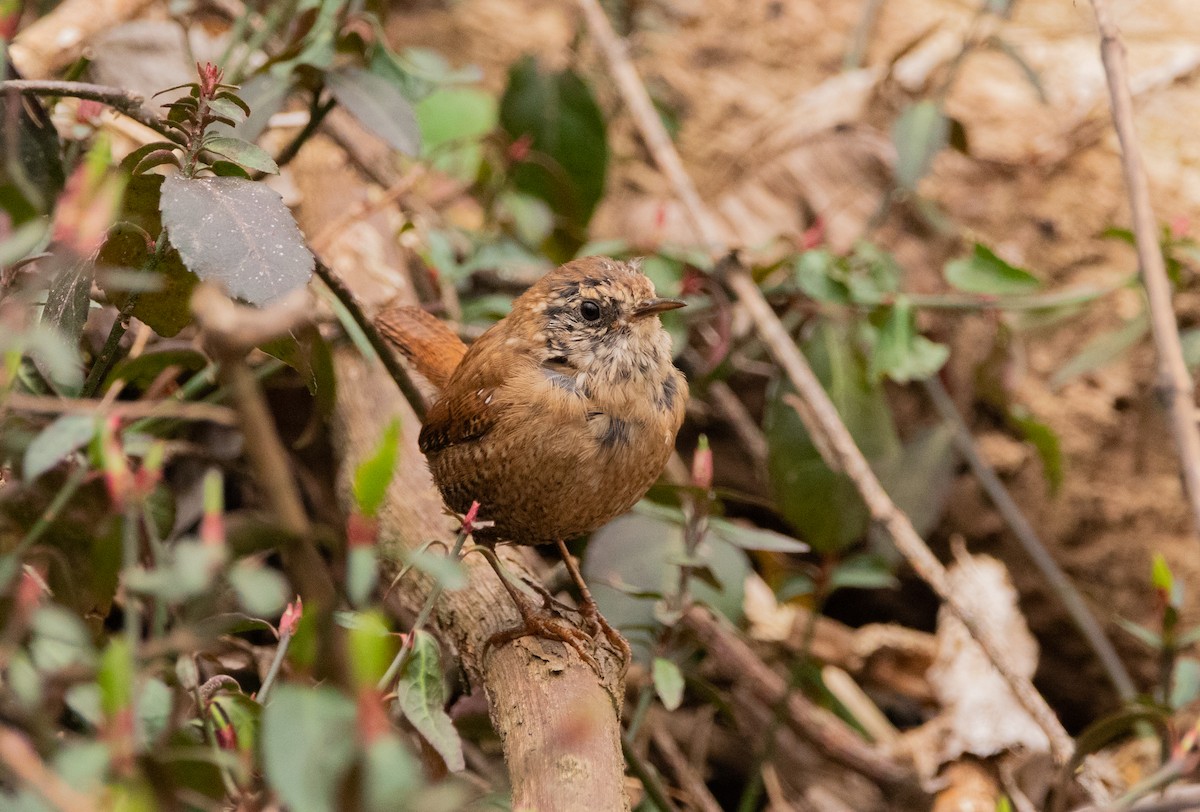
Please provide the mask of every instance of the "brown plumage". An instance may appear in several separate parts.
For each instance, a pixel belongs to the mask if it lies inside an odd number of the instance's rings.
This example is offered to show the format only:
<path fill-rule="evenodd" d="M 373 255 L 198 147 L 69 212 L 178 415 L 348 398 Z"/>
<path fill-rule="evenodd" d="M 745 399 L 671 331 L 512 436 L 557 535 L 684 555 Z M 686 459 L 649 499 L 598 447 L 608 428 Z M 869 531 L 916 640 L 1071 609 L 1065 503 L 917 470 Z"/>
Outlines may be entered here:
<path fill-rule="evenodd" d="M 467 348 L 448 327 L 417 308 L 401 308 L 385 312 L 377 320 L 382 333 L 397 344 L 419 372 L 442 391 L 428 412 L 418 441 L 447 505 L 461 514 L 478 500 L 481 518 L 494 523 L 475 535 L 482 542 L 506 541 L 523 544 L 559 543 L 593 530 L 632 507 L 662 472 L 682 421 L 688 393 L 686 381 L 672 363 L 670 339 L 656 314 L 683 305 L 680 300 L 657 298 L 652 284 L 635 263 L 591 257 L 570 262 L 547 274 L 513 302 L 512 312 Z M 586 602 L 591 598 L 580 580 Z"/>

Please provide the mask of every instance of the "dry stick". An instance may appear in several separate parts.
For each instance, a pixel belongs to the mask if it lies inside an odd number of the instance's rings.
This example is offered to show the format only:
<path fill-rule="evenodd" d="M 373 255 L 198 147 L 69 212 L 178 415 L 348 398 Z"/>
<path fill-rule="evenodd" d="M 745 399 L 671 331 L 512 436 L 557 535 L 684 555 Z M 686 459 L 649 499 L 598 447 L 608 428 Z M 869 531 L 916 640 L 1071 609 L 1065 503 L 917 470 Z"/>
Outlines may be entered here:
<path fill-rule="evenodd" d="M 1121 699 L 1130 700 L 1137 696 L 1137 689 L 1113 645 L 1074 585 L 1051 555 L 994 470 L 981 455 L 970 432 L 941 381 L 936 376 L 924 381 L 926 391 L 939 414 L 952 428 L 956 445 L 991 500 L 1033 562 L 1061 602 L 1080 632 L 1093 650 Z"/>
<path fill-rule="evenodd" d="M 191 297 L 193 314 L 204 335 L 204 342 L 211 355 L 219 361 L 218 380 L 229 389 L 242 425 L 246 458 L 255 469 L 262 491 L 279 523 L 293 537 L 281 545 L 280 551 L 287 573 L 306 602 L 314 603 L 322 612 L 331 612 L 336 604 L 336 592 L 327 568 L 312 540 L 313 530 L 292 472 L 290 461 L 278 433 L 265 397 L 245 359 L 247 349 L 267 339 L 267 334 L 258 328 L 270 324 L 284 336 L 308 314 L 297 306 L 298 299 L 289 297 L 271 308 L 259 309 L 236 305 L 214 287 L 202 286 Z"/>
<path fill-rule="evenodd" d="M 704 608 L 694 606 L 683 615 L 682 622 L 706 648 L 720 672 L 735 677 L 767 708 L 782 703 L 784 719 L 790 727 L 810 742 L 828 758 L 882 786 L 912 799 L 924 797 L 914 772 L 884 755 L 867 743 L 834 714 L 814 704 L 800 692 L 788 693 L 786 680 L 761 661 L 749 646 Z"/>
<path fill-rule="evenodd" d="M 1197 524 L 1200 529 L 1200 431 L 1195 422 L 1194 386 L 1185 361 L 1173 310 L 1171 286 L 1159 245 L 1156 224 L 1134 124 L 1133 104 L 1123 43 L 1105 0 L 1091 0 L 1100 34 L 1100 51 L 1109 88 L 1113 120 L 1121 147 L 1122 166 L 1129 195 L 1139 266 L 1149 305 L 1152 333 L 1157 352 L 1160 396 L 1167 409 L 1183 472 L 1185 490 Z"/>
<path fill-rule="evenodd" d="M 208 403 L 181 402 L 173 399 L 157 400 L 121 401 L 106 406 L 93 399 L 85 400 L 12 393 L 4 401 L 5 407 L 14 411 L 47 414 L 93 415 L 97 417 L 114 416 L 133 419 L 160 417 L 211 423 L 232 427 L 237 424 L 237 414 L 227 407 Z"/>
<path fill-rule="evenodd" d="M 721 807 L 709 790 L 703 779 L 691 765 L 670 732 L 660 724 L 651 723 L 651 734 L 652 742 L 674 775 L 679 786 L 688 794 L 690 802 L 689 808 L 701 812 L 721 812 Z"/>
<path fill-rule="evenodd" d="M 49 13 L 33 21 L 19 33 L 8 50 L 15 64 L 29 78 L 39 78 L 50 75 L 77 59 L 90 39 L 97 34 L 110 29 L 124 20 L 136 15 L 153 0 L 64 0 Z"/>
<path fill-rule="evenodd" d="M 1013 671 L 1004 655 L 1004 647 L 994 634 L 952 590 L 944 567 L 914 529 L 908 517 L 891 500 L 855 443 L 823 387 L 754 282 L 746 273 L 732 273 L 726 282 L 749 312 L 763 343 L 809 407 L 799 412 L 811 436 L 823 438 L 830 453 L 825 462 L 836 470 L 842 470 L 851 478 L 875 521 L 885 527 L 916 573 L 924 579 L 962 622 L 1008 684 L 1018 700 L 1047 736 L 1052 753 L 1057 762 L 1065 764 L 1074 752 L 1073 742 L 1044 698 L 1025 677 Z M 625 51 L 625 45 L 617 38 L 598 0 L 577 0 L 594 38 L 603 53 L 619 89 L 652 155 L 672 186 L 699 241 L 715 256 L 727 253 L 728 247 L 722 244 L 714 218 L 702 202 Z M 1086 789 L 1094 796 L 1104 795 L 1097 782 L 1085 777 Z"/>

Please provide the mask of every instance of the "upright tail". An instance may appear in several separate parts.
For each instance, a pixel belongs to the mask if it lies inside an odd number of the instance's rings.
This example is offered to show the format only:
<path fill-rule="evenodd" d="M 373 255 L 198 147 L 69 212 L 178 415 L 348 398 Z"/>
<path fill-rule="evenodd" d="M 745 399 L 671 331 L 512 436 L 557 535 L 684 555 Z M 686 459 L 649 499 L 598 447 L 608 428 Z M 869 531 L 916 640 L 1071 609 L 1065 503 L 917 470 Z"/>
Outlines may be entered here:
<path fill-rule="evenodd" d="M 375 323 L 381 334 L 393 343 L 419 373 L 440 390 L 445 388 L 467 349 L 466 344 L 444 322 L 418 307 L 405 306 L 386 310 L 376 316 Z"/>

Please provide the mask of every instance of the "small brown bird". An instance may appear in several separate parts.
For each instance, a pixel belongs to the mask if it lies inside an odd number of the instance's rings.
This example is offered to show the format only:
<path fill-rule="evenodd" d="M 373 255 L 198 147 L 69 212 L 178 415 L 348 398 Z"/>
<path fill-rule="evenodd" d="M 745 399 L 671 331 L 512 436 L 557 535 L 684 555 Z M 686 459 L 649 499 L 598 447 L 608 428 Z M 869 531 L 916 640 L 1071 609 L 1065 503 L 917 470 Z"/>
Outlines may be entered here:
<path fill-rule="evenodd" d="M 447 506 L 462 514 L 477 500 L 480 518 L 494 523 L 474 534 L 480 543 L 556 544 L 581 594 L 581 611 L 593 631 L 600 630 L 628 657 L 628 644 L 604 621 L 563 541 L 590 532 L 633 506 L 656 480 L 672 452 L 689 393 L 685 378 L 673 364 L 670 338 L 656 315 L 684 305 L 682 300 L 659 297 L 637 263 L 591 257 L 572 261 L 547 274 L 513 302 L 512 312 L 467 347 L 445 324 L 421 309 L 406 307 L 383 312 L 376 321 L 382 333 L 396 343 L 415 368 L 442 392 L 428 411 L 418 442 Z M 523 615 L 523 625 L 493 637 L 493 644 L 532 634 L 564 640 L 594 666 L 595 662 L 579 645 L 587 635 L 538 610 L 500 575 Z"/>

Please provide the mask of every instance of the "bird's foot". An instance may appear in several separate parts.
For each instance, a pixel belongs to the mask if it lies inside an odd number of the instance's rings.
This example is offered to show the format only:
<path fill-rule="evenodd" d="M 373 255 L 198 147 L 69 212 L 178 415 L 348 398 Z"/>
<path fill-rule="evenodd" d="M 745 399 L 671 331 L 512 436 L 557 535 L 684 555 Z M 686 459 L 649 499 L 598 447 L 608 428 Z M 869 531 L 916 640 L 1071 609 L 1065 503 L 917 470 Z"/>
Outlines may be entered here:
<path fill-rule="evenodd" d="M 600 612 L 595 601 L 589 598 L 582 601 L 578 610 L 582 615 L 585 627 L 594 641 L 597 634 L 602 634 L 609 643 L 620 655 L 622 664 L 621 674 L 628 670 L 632 657 L 632 652 L 628 642 L 615 628 L 610 625 Z"/>
<path fill-rule="evenodd" d="M 514 627 L 493 634 L 484 644 L 484 657 L 490 649 L 526 636 L 534 636 L 552 640 L 558 640 L 574 650 L 585 663 L 603 677 L 599 664 L 585 646 L 590 647 L 594 642 L 592 637 L 580 629 L 568 623 L 545 609 L 540 609 L 527 600 L 517 600 L 516 605 L 522 616 L 522 622 Z"/>

